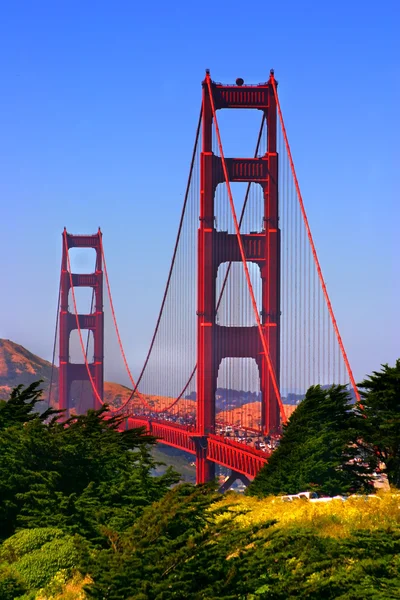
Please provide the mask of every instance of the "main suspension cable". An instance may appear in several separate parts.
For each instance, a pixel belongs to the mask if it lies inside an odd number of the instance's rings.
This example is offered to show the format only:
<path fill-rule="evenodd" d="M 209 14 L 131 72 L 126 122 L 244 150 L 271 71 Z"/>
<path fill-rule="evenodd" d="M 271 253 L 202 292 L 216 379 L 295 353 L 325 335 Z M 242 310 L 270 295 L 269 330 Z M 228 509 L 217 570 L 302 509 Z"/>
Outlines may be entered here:
<path fill-rule="evenodd" d="M 173 272 L 184 220 L 189 194 L 196 155 L 201 125 L 202 119 L 202 109 L 200 112 L 196 131 L 195 142 L 192 155 L 185 195 L 175 244 L 167 281 L 158 317 L 147 355 L 143 366 L 135 385 L 128 364 L 124 362 L 134 388 L 130 396 L 118 410 L 122 410 L 132 399 L 137 390 L 145 371 L 151 355 L 159 328 L 161 321 Z M 171 409 L 180 399 L 183 394 L 186 390 L 193 376 L 193 371 L 189 380 L 179 396 L 167 407 L 157 411 L 154 407 L 150 407 L 153 412 L 165 412 Z M 142 396 L 141 400 L 145 404 L 147 404 Z"/>
<path fill-rule="evenodd" d="M 271 81 L 276 103 L 287 152 L 298 199 L 303 219 L 306 229 L 319 278 L 327 306 L 342 354 L 348 373 L 352 385 L 358 402 L 360 403 L 360 396 L 344 346 L 333 310 L 325 282 L 311 231 L 308 220 L 297 177 L 290 147 L 281 109 L 277 92 L 276 85 L 273 73 L 271 73 Z"/>
<path fill-rule="evenodd" d="M 100 245 L 102 260 L 108 295 L 112 316 L 117 337 L 119 346 L 121 352 L 125 367 L 132 385 L 135 389 L 137 387 L 132 375 L 126 357 L 120 334 L 113 302 L 109 280 L 107 267 L 105 257 L 103 245 L 101 237 L 100 238 Z"/>
<path fill-rule="evenodd" d="M 70 282 L 70 286 L 71 290 L 76 322 L 80 344 L 88 377 L 94 394 L 97 400 L 102 405 L 106 404 L 100 396 L 96 388 L 90 369 L 83 339 L 81 327 L 80 326 L 74 287 L 67 241 L 67 235 L 65 230 L 64 233 L 64 242 L 67 261 L 67 266 Z M 154 408 L 143 399 L 142 400 L 146 407 L 154 412 L 158 412 Z M 110 411 L 116 413 L 120 411 L 122 407 L 115 409 L 110 407 Z M 100 237 L 100 243 L 102 247 L 102 242 Z"/>
<path fill-rule="evenodd" d="M 95 290 L 96 289 L 92 288 L 92 295 L 90 309 L 90 314 L 92 314 L 94 310 L 95 302 Z M 88 356 L 89 350 L 90 336 L 90 332 L 88 332 L 88 334 L 86 342 L 86 357 Z M 82 404 L 82 400 L 84 395 L 84 381 L 82 381 L 81 388 L 81 392 L 79 398 L 79 400 Z M 101 242 L 101 235 L 100 237 L 100 244 Z"/>

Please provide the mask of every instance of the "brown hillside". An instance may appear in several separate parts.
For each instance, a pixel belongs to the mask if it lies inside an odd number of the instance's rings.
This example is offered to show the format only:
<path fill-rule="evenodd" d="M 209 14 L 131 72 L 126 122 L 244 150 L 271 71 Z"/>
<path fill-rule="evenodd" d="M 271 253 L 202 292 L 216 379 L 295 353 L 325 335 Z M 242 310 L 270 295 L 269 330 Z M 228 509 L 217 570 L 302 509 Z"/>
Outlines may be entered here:
<path fill-rule="evenodd" d="M 47 394 L 44 394 L 44 398 L 47 397 L 50 380 L 51 374 L 51 363 L 40 358 L 22 346 L 9 340 L 0 339 L 0 399 L 7 399 L 12 389 L 19 384 L 28 385 L 40 379 L 43 379 L 43 388 Z M 56 381 L 58 379 L 57 374 L 54 373 Z M 54 391 L 56 394 L 56 384 Z"/>
<path fill-rule="evenodd" d="M 43 400 L 48 401 L 48 396 L 51 373 L 51 363 L 32 353 L 22 346 L 9 340 L 0 339 L 0 399 L 7 399 L 14 387 L 21 384 L 28 385 L 42 378 Z M 260 402 L 253 402 L 231 410 L 219 413 L 218 420 L 231 424 L 240 424 L 252 428 L 258 428 L 260 423 Z M 130 396 L 131 390 L 123 385 L 113 382 L 104 382 L 104 401 L 117 407 L 122 405 Z M 180 399 L 171 410 L 171 414 L 185 414 L 190 417 L 195 418 L 196 404 L 193 400 Z M 175 399 L 162 396 L 143 395 L 144 400 L 157 411 L 167 408 Z M 54 366 L 51 400 L 52 405 L 58 407 L 58 368 Z M 82 397 L 76 404 L 77 412 L 84 410 L 85 398 L 85 392 L 78 382 L 72 392 L 78 398 Z M 297 406 L 284 405 L 287 418 Z M 140 404 L 137 394 L 135 394 L 135 399 Z"/>
<path fill-rule="evenodd" d="M 42 399 L 48 402 L 48 397 L 51 374 L 51 363 L 42 359 L 22 346 L 9 340 L 0 339 L 0 399 L 7 399 L 14 387 L 21 384 L 28 385 L 41 379 L 43 382 L 42 386 L 43 392 Z M 105 402 L 118 405 L 130 396 L 131 391 L 127 388 L 117 383 L 105 382 L 104 387 L 104 398 Z M 58 368 L 54 366 L 51 400 L 51 404 L 57 408 L 58 403 Z M 79 393 L 80 389 L 78 384 L 77 388 Z"/>
<path fill-rule="evenodd" d="M 48 401 L 48 397 L 51 374 L 51 363 L 42 359 L 22 346 L 10 340 L 0 339 L 0 399 L 7 399 L 14 387 L 21 384 L 27 385 L 42 379 L 43 400 Z M 131 396 L 131 390 L 125 386 L 114 382 L 104 382 L 104 401 L 117 407 L 124 403 Z M 73 382 L 72 397 L 77 397 L 76 408 L 78 412 L 85 409 L 87 401 L 88 384 L 83 386 L 78 382 Z M 173 399 L 166 397 L 144 395 L 146 402 L 158 410 L 170 405 Z M 51 399 L 52 406 L 58 407 L 58 368 L 54 366 Z M 194 401 L 180 400 L 171 412 L 175 413 L 184 406 L 190 414 L 194 412 Z"/>
<path fill-rule="evenodd" d="M 240 407 L 218 413 L 218 419 L 221 423 L 236 426 L 242 426 L 254 429 L 259 429 L 261 420 L 261 402 L 251 402 L 253 403 L 248 403 Z"/>
<path fill-rule="evenodd" d="M 240 426 L 239 425 L 253 429 L 259 429 L 261 421 L 261 402 L 252 402 L 231 410 L 218 413 L 218 419 L 221 423 Z M 285 404 L 283 405 L 287 419 L 289 418 L 296 408 L 296 405 L 289 405 Z"/>

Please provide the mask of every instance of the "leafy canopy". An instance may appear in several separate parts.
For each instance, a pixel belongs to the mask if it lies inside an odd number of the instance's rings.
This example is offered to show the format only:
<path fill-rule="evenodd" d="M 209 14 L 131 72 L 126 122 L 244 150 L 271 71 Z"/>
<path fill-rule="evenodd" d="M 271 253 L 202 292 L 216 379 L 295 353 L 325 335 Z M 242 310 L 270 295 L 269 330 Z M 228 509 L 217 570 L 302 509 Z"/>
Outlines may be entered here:
<path fill-rule="evenodd" d="M 307 490 L 313 490 L 319 493 L 333 496 L 338 494 L 361 491 L 367 491 L 372 488 L 371 475 L 374 465 L 374 455 L 359 438 L 363 419 L 355 412 L 345 386 L 335 385 L 326 390 L 319 386 L 313 386 L 309 388 L 304 399 L 291 416 L 288 422 L 283 428 L 283 434 L 279 446 L 249 487 L 247 493 L 261 497 L 283 493 L 293 494 Z"/>
<path fill-rule="evenodd" d="M 156 439 L 145 434 L 143 429 L 124 430 L 124 418 L 110 415 L 106 407 L 63 420 L 60 414 L 50 410 L 40 415 L 34 412 L 34 407 L 40 396 L 37 383 L 24 389 L 20 386 L 13 392 L 7 405 L 0 405 L 0 531 L 0 537 L 4 539 L 14 533 L 17 527 L 56 527 L 71 534 L 78 533 L 99 544 L 104 544 L 111 531 L 119 532 L 130 526 L 147 505 L 160 499 L 174 482 L 179 481 L 179 476 L 170 470 L 160 477 L 152 477 L 152 470 L 155 466 L 149 450 Z"/>
<path fill-rule="evenodd" d="M 385 463 L 387 476 L 390 484 L 400 489 L 400 358 L 393 367 L 383 364 L 381 372 L 375 372 L 359 385 L 361 391 L 362 403 L 361 415 L 365 415 L 363 422 L 363 438 L 371 444 L 379 460 Z"/>

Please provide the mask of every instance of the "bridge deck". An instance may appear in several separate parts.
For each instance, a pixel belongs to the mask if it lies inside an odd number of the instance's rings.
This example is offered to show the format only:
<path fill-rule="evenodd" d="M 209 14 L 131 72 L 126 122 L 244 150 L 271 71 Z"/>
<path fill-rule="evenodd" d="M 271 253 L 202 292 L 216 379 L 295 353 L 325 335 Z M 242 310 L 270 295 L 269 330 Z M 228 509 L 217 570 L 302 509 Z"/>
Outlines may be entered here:
<path fill-rule="evenodd" d="M 220 435 L 209 435 L 207 439 L 207 459 L 211 461 L 231 469 L 244 475 L 249 478 L 254 478 L 261 468 L 268 460 L 270 454 L 234 441 Z M 158 438 L 164 443 L 171 446 L 193 454 L 196 454 L 196 444 L 203 442 L 203 438 L 196 433 L 192 427 L 168 423 L 168 422 L 142 418 L 133 418 L 131 417 L 127 419 L 129 428 L 145 427 L 148 432 Z"/>

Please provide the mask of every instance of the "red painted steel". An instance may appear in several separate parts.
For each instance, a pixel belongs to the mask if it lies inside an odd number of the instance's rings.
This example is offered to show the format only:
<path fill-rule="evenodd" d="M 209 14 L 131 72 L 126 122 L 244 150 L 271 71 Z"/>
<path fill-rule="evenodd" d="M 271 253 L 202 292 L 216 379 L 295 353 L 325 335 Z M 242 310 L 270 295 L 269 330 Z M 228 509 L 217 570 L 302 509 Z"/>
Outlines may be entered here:
<path fill-rule="evenodd" d="M 142 418 L 130 417 L 126 420 L 128 428 L 144 427 L 148 433 L 160 439 L 163 443 L 196 455 L 196 465 L 199 452 L 203 452 L 203 464 L 207 462 L 224 466 L 249 478 L 254 478 L 262 467 L 268 460 L 270 454 L 252 448 L 218 435 L 210 434 L 205 440 L 188 427 L 170 423 Z M 205 468 L 203 474 L 207 473 Z"/>
<path fill-rule="evenodd" d="M 226 86 L 212 82 L 208 71 L 203 86 L 202 107 L 196 137 L 185 200 L 172 262 L 160 313 L 145 364 L 136 385 L 130 372 L 119 333 L 108 280 L 100 229 L 95 235 L 71 235 L 64 230 L 60 293 L 59 408 L 70 410 L 71 383 L 76 380 L 90 380 L 93 392 L 93 407 L 103 404 L 104 342 L 103 286 L 103 267 L 115 326 L 125 365 L 134 389 L 128 401 L 114 411 L 126 416 L 125 426 L 129 428 L 143 427 L 163 443 L 196 455 L 196 476 L 198 484 L 214 479 L 216 463 L 225 466 L 241 477 L 253 478 L 268 460 L 272 451 L 264 452 L 216 433 L 215 395 L 219 365 L 224 358 L 255 358 L 259 369 L 262 397 L 262 427 L 264 434 L 278 430 L 283 409 L 279 393 L 280 355 L 280 263 L 281 257 L 278 202 L 277 115 L 280 119 L 285 144 L 305 226 L 326 302 L 351 381 L 358 394 L 332 309 L 313 241 L 299 188 L 278 98 L 273 71 L 267 83 L 254 86 Z M 158 410 L 151 406 L 137 389 L 149 359 L 160 323 L 176 257 L 194 163 L 200 126 L 202 126 L 202 147 L 200 167 L 200 223 L 198 233 L 198 280 L 197 363 L 188 382 L 170 406 Z M 267 150 L 265 156 L 250 158 L 224 158 L 216 111 L 224 108 L 260 109 L 267 126 Z M 216 280 L 218 268 L 222 263 L 230 263 L 243 262 L 252 302 L 256 313 L 257 326 L 242 327 L 216 325 L 216 314 L 222 295 L 216 300 Z M 241 234 L 229 182 L 256 183 L 262 187 L 264 202 L 263 232 Z M 159 419 L 131 416 L 129 403 L 135 392 L 142 404 L 154 412 L 166 412 L 181 399 L 197 368 L 197 420 L 196 427 Z M 219 183 L 226 183 L 236 234 L 215 230 L 214 198 Z M 78 329 L 82 350 L 85 354 L 81 329 L 92 330 L 94 338 L 94 362 L 79 364 L 71 364 L 69 358 L 70 333 Z M 71 274 L 69 251 L 71 247 L 94 248 L 96 252 L 96 269 L 93 274 Z M 77 314 L 74 287 L 91 287 L 94 291 L 96 311 L 92 314 Z M 262 285 L 262 310 L 258 314 L 246 262 L 253 262 L 259 266 Z M 214 125 L 221 156 L 212 153 L 212 135 Z M 71 289 L 75 314 L 68 312 L 68 298 Z"/>
<path fill-rule="evenodd" d="M 103 399 L 104 383 L 104 325 L 103 302 L 103 279 L 101 245 L 101 231 L 93 235 L 78 235 L 68 234 L 64 228 L 63 237 L 60 312 L 59 317 L 60 334 L 59 347 L 59 408 L 69 411 L 71 387 L 73 381 L 93 381 L 95 389 L 99 398 Z M 71 331 L 78 328 L 92 330 L 94 340 L 94 360 L 89 365 L 90 378 L 86 364 L 72 364 L 69 359 L 70 337 Z M 75 315 L 69 312 L 68 305 L 68 297 L 72 286 L 77 287 L 92 287 L 95 295 L 95 312 L 91 314 L 83 314 Z M 90 274 L 71 274 L 69 270 L 69 261 L 68 250 L 73 247 L 80 248 L 93 248 L 96 252 L 96 263 L 95 272 Z M 93 392 L 92 407 L 100 408 L 100 402 Z"/>
<path fill-rule="evenodd" d="M 250 356 L 256 360 L 260 372 L 262 399 L 262 425 L 265 432 L 276 431 L 280 424 L 279 406 L 273 384 L 279 385 L 280 333 L 280 234 L 278 226 L 278 160 L 276 148 L 276 126 L 277 120 L 275 95 L 270 82 L 257 86 L 225 86 L 211 82 L 208 72 L 203 85 L 202 118 L 202 143 L 200 185 L 200 225 L 198 235 L 198 297 L 197 360 L 197 428 L 199 436 L 197 444 L 197 482 L 202 483 L 214 478 L 214 471 L 211 463 L 215 454 L 208 452 L 208 447 L 216 449 L 210 441 L 215 429 L 215 395 L 219 365 L 223 357 L 233 356 L 242 357 Z M 249 259 L 260 266 L 262 282 L 262 304 L 261 323 L 276 379 L 273 383 L 261 345 L 254 342 L 254 327 L 221 328 L 216 325 L 216 278 L 218 266 L 223 262 L 240 260 L 238 245 L 230 235 L 215 231 L 214 206 L 214 197 L 217 184 L 224 181 L 227 175 L 229 181 L 255 182 L 262 186 L 264 198 L 264 229 L 262 234 L 248 234 L 243 237 L 243 246 L 249 254 Z M 250 108 L 263 110 L 267 124 L 267 154 L 260 159 L 230 158 L 225 160 L 212 154 L 213 110 L 223 108 Z M 228 337 L 231 332 L 238 341 L 232 353 L 224 339 Z M 219 243 L 225 235 L 226 244 Z"/>
<path fill-rule="evenodd" d="M 261 322 L 247 263 L 245 251 L 238 221 L 234 202 L 231 190 L 227 162 L 224 156 L 222 144 L 219 129 L 212 89 L 212 82 L 208 71 L 205 79 L 209 91 L 212 113 L 215 124 L 215 129 L 224 175 L 232 216 L 234 223 L 241 259 L 249 293 L 262 345 L 265 362 L 264 368 L 267 369 L 267 376 L 271 382 L 274 393 L 274 397 L 279 405 L 282 420 L 286 422 L 286 418 L 282 402 L 280 397 L 279 382 L 270 353 L 268 344 L 269 340 L 269 332 L 265 330 Z M 268 223 L 263 227 L 267 232 L 267 256 L 270 256 L 270 236 L 271 230 L 268 225 L 270 219 L 266 219 L 265 215 L 270 212 L 270 207 L 266 210 L 264 205 L 264 220 Z M 266 401 L 272 401 L 263 392 L 263 403 L 264 401 L 262 424 L 265 428 L 265 423 L 268 417 L 265 408 Z M 267 281 L 268 287 L 271 287 L 270 271 L 268 259 L 266 263 Z M 262 312 L 262 316 L 264 312 L 264 295 L 265 290 L 263 288 Z M 261 385 L 262 392 L 265 379 L 262 372 Z M 268 141 L 271 136 L 270 127 L 268 127 Z M 263 188 L 264 192 L 264 203 L 265 205 L 265 188 Z M 271 429 L 266 429 L 266 431 L 273 431 L 275 427 Z M 272 287 L 274 287 L 274 281 L 272 281 Z M 270 312 L 266 315 L 270 318 Z M 264 283 L 266 279 L 262 278 Z M 260 370 L 263 366 L 261 363 Z"/>
<path fill-rule="evenodd" d="M 200 225 L 198 233 L 198 315 L 197 338 L 197 430 L 198 434 L 196 449 L 196 475 L 197 483 L 203 483 L 215 478 L 215 468 L 213 463 L 207 460 L 207 435 L 214 433 L 215 421 L 215 412 L 216 370 L 214 335 L 216 298 L 214 255 L 214 200 L 215 184 L 213 178 L 213 170 L 214 156 L 212 152 L 212 112 L 207 85 L 203 85 L 202 118 L 202 148 L 200 164 Z"/>
<path fill-rule="evenodd" d="M 270 455 L 269 453 L 265 453 L 226 438 L 222 436 L 212 435 L 208 436 L 207 453 L 207 458 L 221 465 L 229 468 L 250 478 L 254 478 L 262 467 L 267 462 Z"/>

